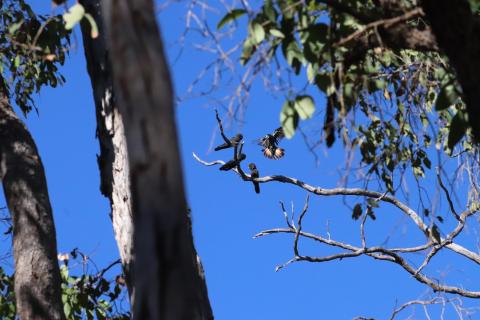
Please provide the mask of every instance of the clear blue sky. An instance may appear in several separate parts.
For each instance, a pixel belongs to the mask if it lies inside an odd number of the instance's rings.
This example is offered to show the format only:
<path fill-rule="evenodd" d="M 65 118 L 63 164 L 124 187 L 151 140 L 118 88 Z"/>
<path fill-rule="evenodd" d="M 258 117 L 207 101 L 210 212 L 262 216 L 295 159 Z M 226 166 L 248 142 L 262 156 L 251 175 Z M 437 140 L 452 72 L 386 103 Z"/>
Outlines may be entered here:
<path fill-rule="evenodd" d="M 419 297 L 427 291 L 397 266 L 364 258 L 337 261 L 320 264 L 296 263 L 276 273 L 274 267 L 292 258 L 292 236 L 276 235 L 254 240 L 252 236 L 262 230 L 285 225 L 277 202 L 284 201 L 289 208 L 292 200 L 298 213 L 304 203 L 306 192 L 289 185 L 261 184 L 262 194 L 256 195 L 251 184 L 242 182 L 234 173 L 220 173 L 216 167 L 205 168 L 193 159 L 192 152 L 207 160 L 229 159 L 230 152 L 209 152 L 210 141 L 216 125 L 211 97 L 185 100 L 178 107 L 177 117 L 188 200 L 192 209 L 195 242 L 205 268 L 210 299 L 217 319 L 351 319 L 359 314 L 384 320 L 396 305 Z M 50 195 L 54 211 L 59 252 L 67 252 L 76 247 L 90 255 L 97 265 L 104 266 L 118 257 L 108 212 L 108 203 L 99 192 L 99 177 L 96 159 L 99 144 L 95 138 L 95 116 L 90 84 L 86 70 L 79 30 L 75 30 L 77 45 L 62 71 L 68 81 L 62 88 L 43 90 L 37 100 L 41 116 L 32 113 L 26 120 L 38 146 L 45 165 Z M 282 144 L 288 152 L 283 160 L 274 161 L 265 159 L 253 141 L 279 125 L 278 115 L 283 101 L 265 92 L 261 82 L 256 82 L 250 93 L 249 107 L 242 130 L 246 141 L 247 162 L 255 161 L 261 174 L 284 174 L 324 187 L 336 187 L 344 158 L 340 145 L 321 154 L 318 168 L 300 136 Z M 170 61 L 177 94 L 182 95 L 212 56 L 195 50 L 192 45 L 202 40 L 197 36 L 187 41 L 180 59 L 175 59 L 180 49 L 177 41 L 184 30 L 186 5 L 181 3 L 170 6 L 159 14 L 165 45 Z M 325 234 L 327 219 L 332 237 L 359 244 L 358 235 L 359 223 L 350 219 L 351 211 L 343 205 L 341 200 L 312 197 L 305 223 L 305 230 Z M 371 239 L 383 240 L 394 231 L 393 243 L 418 243 L 422 238 L 401 214 L 391 206 L 383 206 L 377 213 L 378 220 L 370 224 L 368 230 Z M 440 255 L 429 270 L 440 279 L 445 272 L 452 281 L 471 289 L 480 283 L 479 272 L 469 263 L 450 263 L 450 254 Z M 330 254 L 330 249 L 303 241 L 300 249 L 313 255 Z M 213 29 L 221 15 L 208 15 Z M 414 319 L 424 319 L 422 308 L 417 308 Z M 323 108 L 323 99 L 316 95 L 317 109 Z M 11 245 L 4 240 L 1 245 L 2 253 Z M 453 319 L 453 310 L 449 307 L 446 319 Z M 312 124 L 321 123 L 322 116 L 317 115 Z M 465 301 L 468 306 L 477 305 L 474 301 Z M 43 3 L 38 9 L 49 10 Z M 233 126 L 229 134 L 237 132 Z M 407 311 L 402 319 L 411 313 Z"/>

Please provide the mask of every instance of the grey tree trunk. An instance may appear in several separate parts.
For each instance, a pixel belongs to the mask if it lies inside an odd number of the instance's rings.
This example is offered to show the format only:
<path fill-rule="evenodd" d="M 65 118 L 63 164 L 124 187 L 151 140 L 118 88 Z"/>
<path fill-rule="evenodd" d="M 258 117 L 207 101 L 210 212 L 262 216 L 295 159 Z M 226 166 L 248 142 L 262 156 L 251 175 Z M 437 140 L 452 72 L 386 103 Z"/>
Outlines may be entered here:
<path fill-rule="evenodd" d="M 14 283 L 17 309 L 17 313 L 22 320 L 36 319 L 43 320 L 65 320 L 61 298 L 61 280 L 57 257 L 56 235 L 52 212 L 43 165 L 32 137 L 25 126 L 12 109 L 8 97 L 6 89 L 3 85 L 3 79 L 0 78 L 0 178 L 2 182 L 7 205 L 13 221 L 13 249 L 15 269 Z"/>
<path fill-rule="evenodd" d="M 90 24 L 84 20 L 81 25 L 87 68 L 91 81 L 96 111 L 97 131 L 100 147 L 100 153 L 98 159 L 101 181 L 100 191 L 109 199 L 111 210 L 110 214 L 129 293 L 131 307 L 134 303 L 133 298 L 134 287 L 133 274 L 134 255 L 133 248 L 133 224 L 128 157 L 123 119 L 117 108 L 113 89 L 110 58 L 105 43 L 105 34 L 101 17 L 100 0 L 82 0 L 82 4 L 88 13 L 92 15 L 96 21 L 99 29 L 99 37 L 92 39 L 90 35 Z"/>
<path fill-rule="evenodd" d="M 204 279 L 198 269 L 197 258 L 188 219 L 181 164 L 176 130 L 173 89 L 154 12 L 153 2 L 149 0 L 103 0 L 102 5 L 103 20 L 107 33 L 107 46 L 110 50 L 115 91 L 118 106 L 124 120 L 131 174 L 131 183 L 134 218 L 134 245 L 136 257 L 134 270 L 135 286 L 135 305 L 133 313 L 135 319 L 213 319 Z"/>

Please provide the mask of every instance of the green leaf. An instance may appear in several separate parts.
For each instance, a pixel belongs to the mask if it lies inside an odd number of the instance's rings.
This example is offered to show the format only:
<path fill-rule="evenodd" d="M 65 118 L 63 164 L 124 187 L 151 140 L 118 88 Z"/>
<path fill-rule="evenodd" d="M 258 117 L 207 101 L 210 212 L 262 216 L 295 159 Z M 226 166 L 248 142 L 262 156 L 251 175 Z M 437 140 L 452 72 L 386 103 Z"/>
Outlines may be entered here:
<path fill-rule="evenodd" d="M 24 22 L 24 20 L 21 20 L 21 21 L 14 23 L 8 26 L 8 31 L 10 34 L 14 34 L 22 25 Z"/>
<path fill-rule="evenodd" d="M 277 13 L 273 4 L 273 1 L 271 0 L 267 0 L 264 5 L 263 8 L 263 12 L 268 19 L 272 22 L 276 22 L 277 17 Z"/>
<path fill-rule="evenodd" d="M 20 55 L 17 55 L 15 58 L 14 63 L 14 67 L 17 68 L 19 67 L 21 60 L 19 59 L 21 59 Z"/>
<path fill-rule="evenodd" d="M 285 35 L 279 30 L 275 29 L 271 29 L 270 28 L 269 33 L 272 35 L 277 38 L 285 38 Z"/>
<path fill-rule="evenodd" d="M 280 116 L 280 121 L 286 137 L 290 139 L 291 138 L 292 138 L 298 125 L 299 117 L 298 113 L 296 111 L 293 106 L 295 104 L 291 101 L 286 101 L 284 105 L 283 106 Z"/>
<path fill-rule="evenodd" d="M 69 8 L 69 10 L 63 15 L 63 19 L 65 22 L 65 29 L 69 30 L 73 28 L 77 23 L 81 21 L 85 14 L 85 10 L 83 6 L 81 4 L 77 3 L 76 4 Z"/>
<path fill-rule="evenodd" d="M 64 312 L 67 318 L 70 318 L 72 314 L 71 315 L 72 311 L 70 304 L 67 302 L 68 303 L 64 303 Z"/>
<path fill-rule="evenodd" d="M 302 63 L 305 59 L 301 50 L 295 38 L 291 37 L 287 37 L 282 43 L 282 51 L 286 59 L 288 64 L 293 68 L 295 73 L 299 74 L 301 67 Z"/>
<path fill-rule="evenodd" d="M 90 30 L 91 38 L 93 39 L 97 38 L 99 34 L 97 23 L 96 23 L 94 18 L 88 12 L 87 14 L 86 12 L 85 17 L 88 21 L 90 23 L 91 31 Z"/>
<path fill-rule="evenodd" d="M 247 64 L 250 59 L 255 51 L 256 50 L 256 46 L 253 42 L 252 37 L 251 39 L 250 37 L 246 39 L 244 43 L 242 53 L 240 59 L 240 63 L 243 65 Z"/>
<path fill-rule="evenodd" d="M 385 51 L 382 57 L 381 58 L 382 61 L 385 66 L 388 67 L 392 64 L 393 54 L 389 51 Z"/>
<path fill-rule="evenodd" d="M 468 0 L 471 10 L 474 13 L 478 13 L 480 10 L 480 1 L 478 0 Z"/>
<path fill-rule="evenodd" d="M 106 315 L 105 311 L 100 308 L 96 307 L 98 308 L 95 308 L 95 312 L 98 320 L 102 320 L 106 319 Z"/>
<path fill-rule="evenodd" d="M 66 280 L 67 278 L 68 280 L 69 272 L 68 267 L 66 265 L 62 265 L 61 267 L 60 265 L 60 270 L 62 278 Z"/>
<path fill-rule="evenodd" d="M 309 83 L 312 84 L 314 83 L 317 71 L 313 64 L 309 63 L 307 66 L 307 78 Z"/>
<path fill-rule="evenodd" d="M 217 30 L 221 29 L 226 23 L 233 21 L 247 13 L 247 11 L 243 9 L 233 9 L 233 10 L 227 13 L 220 21 L 217 25 Z"/>
<path fill-rule="evenodd" d="M 333 83 L 330 83 L 326 89 L 326 91 L 325 92 L 328 97 L 332 95 L 336 92 L 336 89 Z"/>
<path fill-rule="evenodd" d="M 450 150 L 453 150 L 454 146 L 463 138 L 466 132 L 467 126 L 467 122 L 463 113 L 463 112 L 459 111 L 452 119 L 450 123 L 450 125 L 447 145 Z"/>
<path fill-rule="evenodd" d="M 310 119 L 313 116 L 315 109 L 313 98 L 310 96 L 302 95 L 304 96 L 299 96 L 295 99 L 294 106 L 295 109 L 299 116 L 302 120 Z"/>
<path fill-rule="evenodd" d="M 265 31 L 261 24 L 254 22 L 256 23 L 252 23 L 250 30 L 250 34 L 251 34 L 253 38 L 255 43 L 258 44 L 262 42 L 265 38 Z"/>
<path fill-rule="evenodd" d="M 455 103 L 458 98 L 457 94 L 456 94 L 454 86 L 450 84 L 442 88 L 436 100 L 435 105 L 435 109 L 438 111 L 444 110 L 446 109 Z"/>

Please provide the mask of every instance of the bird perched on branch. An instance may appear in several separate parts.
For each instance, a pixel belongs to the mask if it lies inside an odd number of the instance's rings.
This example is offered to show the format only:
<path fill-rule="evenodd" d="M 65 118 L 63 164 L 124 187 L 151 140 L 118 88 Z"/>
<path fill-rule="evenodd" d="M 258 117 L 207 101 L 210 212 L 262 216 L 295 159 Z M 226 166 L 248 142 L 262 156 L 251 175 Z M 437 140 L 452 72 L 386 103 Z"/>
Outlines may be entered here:
<path fill-rule="evenodd" d="M 227 162 L 219 168 L 222 171 L 226 171 L 230 170 L 234 168 L 238 165 L 240 164 L 240 162 L 246 159 L 246 155 L 243 153 L 241 153 L 238 157 L 237 159 L 233 159 Z"/>
<path fill-rule="evenodd" d="M 285 136 L 282 127 L 278 127 L 272 134 L 268 134 L 259 140 L 259 145 L 263 147 L 262 151 L 263 151 L 264 156 L 270 159 L 278 159 L 284 156 L 285 150 L 278 147 L 279 142 Z"/>
<path fill-rule="evenodd" d="M 259 178 L 259 173 L 257 168 L 255 164 L 254 163 L 250 163 L 248 166 L 250 170 L 251 178 L 255 178 L 253 179 Z M 258 182 L 254 181 L 252 181 L 254 185 L 255 191 L 258 195 L 260 192 L 260 187 Z"/>
<path fill-rule="evenodd" d="M 216 147 L 214 150 L 217 151 L 234 147 L 238 145 L 241 141 L 243 139 L 243 135 L 241 134 L 237 134 L 229 140 L 222 144 Z"/>

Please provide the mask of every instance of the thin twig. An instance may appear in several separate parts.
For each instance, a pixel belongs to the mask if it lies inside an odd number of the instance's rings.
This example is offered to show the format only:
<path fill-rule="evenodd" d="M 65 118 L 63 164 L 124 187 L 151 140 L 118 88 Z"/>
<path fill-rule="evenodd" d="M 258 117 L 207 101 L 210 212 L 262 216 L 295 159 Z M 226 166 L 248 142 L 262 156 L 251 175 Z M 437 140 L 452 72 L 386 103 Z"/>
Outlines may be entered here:
<path fill-rule="evenodd" d="M 406 303 L 394 310 L 389 320 L 394 320 L 395 317 L 402 311 L 408 307 L 412 306 L 413 305 L 420 305 L 424 306 L 428 305 L 444 303 L 445 299 L 436 297 L 430 300 L 413 300 Z"/>
<path fill-rule="evenodd" d="M 450 207 L 450 210 L 457 220 L 460 220 L 460 218 L 454 207 L 452 200 L 448 191 L 444 185 L 440 175 L 440 170 L 437 169 L 437 179 L 440 186 L 442 190 L 443 190 Z"/>

